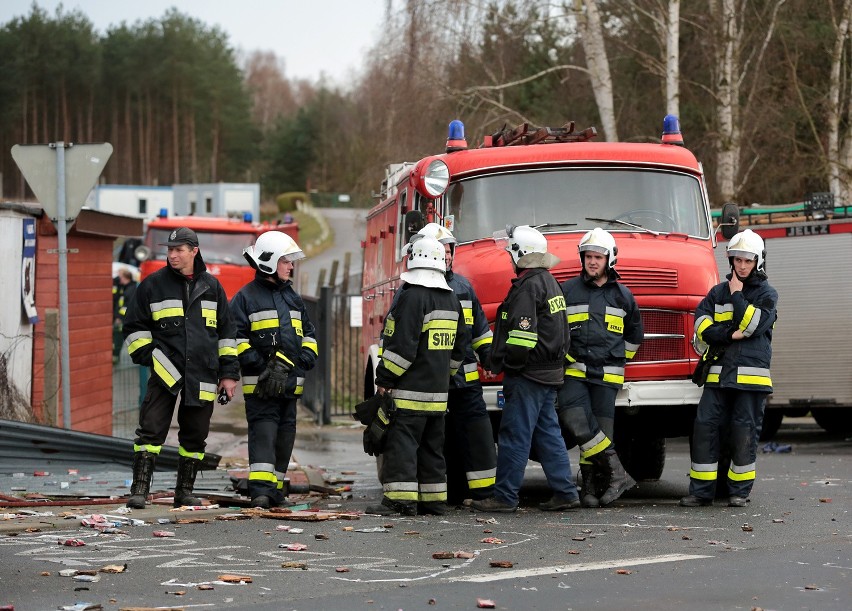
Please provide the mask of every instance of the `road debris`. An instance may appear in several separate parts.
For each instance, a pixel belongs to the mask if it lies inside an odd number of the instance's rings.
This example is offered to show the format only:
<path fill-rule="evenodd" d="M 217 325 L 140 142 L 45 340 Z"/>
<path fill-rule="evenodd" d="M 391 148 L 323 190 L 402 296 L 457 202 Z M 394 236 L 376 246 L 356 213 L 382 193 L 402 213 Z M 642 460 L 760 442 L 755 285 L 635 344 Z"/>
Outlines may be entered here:
<path fill-rule="evenodd" d="M 618 569 L 617 571 L 616 569 L 616 574 L 623 575 L 628 575 L 632 574 L 632 571 L 628 569 Z"/>
<path fill-rule="evenodd" d="M 470 559 L 475 558 L 476 554 L 472 552 L 462 551 L 458 551 L 454 552 L 454 558 L 466 559 Z"/>
<path fill-rule="evenodd" d="M 493 568 L 513 568 L 514 564 L 510 561 L 492 561 L 488 564 Z"/>
<path fill-rule="evenodd" d="M 444 551 L 442 552 L 436 552 L 432 554 L 432 558 L 435 559 L 450 559 L 454 558 L 454 553 L 452 552 Z"/>
<path fill-rule="evenodd" d="M 819 502 L 822 503 L 831 503 L 833 499 L 829 498 L 819 498 Z"/>
<path fill-rule="evenodd" d="M 567 553 L 571 555 L 576 555 L 580 554 L 580 551 L 572 549 L 567 551 Z"/>
<path fill-rule="evenodd" d="M 322 533 L 316 533 L 313 537 L 317 540 L 328 540 L 329 538 L 330 537 L 326 534 Z"/>
<path fill-rule="evenodd" d="M 106 573 L 124 573 L 127 569 L 128 565 L 126 563 L 122 565 L 107 565 L 101 568 L 99 572 Z"/>
<path fill-rule="evenodd" d="M 496 606 L 495 601 L 488 599 L 483 599 L 477 598 L 477 608 L 495 608 Z"/>
<path fill-rule="evenodd" d="M 304 551 L 308 549 L 307 545 L 299 543 L 290 543 L 288 544 L 279 544 L 278 548 L 286 549 L 289 551 Z"/>
<path fill-rule="evenodd" d="M 417 531 L 409 530 L 411 531 L 406 531 L 402 534 L 407 535 L 419 535 L 420 533 L 421 532 Z"/>
<path fill-rule="evenodd" d="M 747 523 L 744 523 L 741 527 L 741 529 L 745 532 L 751 532 L 755 529 L 752 526 Z"/>
<path fill-rule="evenodd" d="M 334 570 L 338 573 L 345 573 L 350 572 L 350 568 L 346 567 L 338 567 Z"/>
<path fill-rule="evenodd" d="M 762 449 L 762 453 L 788 453 L 792 452 L 792 445 L 788 444 L 780 444 L 777 442 L 772 441 L 765 444 Z"/>
<path fill-rule="evenodd" d="M 481 540 L 482 543 L 496 544 L 495 545 L 504 543 L 504 541 L 498 538 L 494 537 L 487 537 Z"/>
<path fill-rule="evenodd" d="M 296 569 L 307 570 L 307 563 L 303 561 L 286 561 L 281 564 L 281 568 L 291 568 Z"/>
<path fill-rule="evenodd" d="M 217 577 L 222 582 L 228 583 L 247 584 L 253 582 L 252 576 L 240 575 L 228 574 L 224 574 Z"/>
<path fill-rule="evenodd" d="M 175 533 L 171 531 L 157 530 L 158 531 L 153 531 L 152 535 L 155 537 L 162 538 L 174 537 Z"/>
<path fill-rule="evenodd" d="M 77 547 L 86 546 L 85 542 L 80 539 L 69 539 L 65 540 L 61 540 L 57 542 L 60 545 L 72 547 Z"/>
<path fill-rule="evenodd" d="M 366 533 L 380 533 L 389 532 L 389 529 L 383 526 L 377 526 L 379 527 L 367 528 L 355 529 L 355 532 Z"/>
<path fill-rule="evenodd" d="M 72 605 L 66 605 L 59 607 L 60 611 L 100 611 L 103 609 L 102 605 L 97 603 L 82 602 L 78 602 Z M 13 606 L 9 611 L 14 611 Z"/>
<path fill-rule="evenodd" d="M 231 521 L 244 520 L 248 520 L 252 519 L 252 515 L 241 513 L 231 513 L 219 515 L 214 518 L 216 520 Z"/>

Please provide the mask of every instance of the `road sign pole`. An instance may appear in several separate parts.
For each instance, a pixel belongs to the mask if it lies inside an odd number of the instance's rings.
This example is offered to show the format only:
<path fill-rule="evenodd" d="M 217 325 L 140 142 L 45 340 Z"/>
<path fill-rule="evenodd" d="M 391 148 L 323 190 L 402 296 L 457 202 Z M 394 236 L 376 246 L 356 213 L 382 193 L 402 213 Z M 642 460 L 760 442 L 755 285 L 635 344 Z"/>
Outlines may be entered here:
<path fill-rule="evenodd" d="M 59 289 L 60 335 L 61 379 L 63 419 L 63 427 L 71 430 L 71 392 L 69 327 L 67 265 L 67 244 L 65 175 L 65 144 L 62 140 L 53 145 L 56 150 L 57 223 L 58 239 Z"/>

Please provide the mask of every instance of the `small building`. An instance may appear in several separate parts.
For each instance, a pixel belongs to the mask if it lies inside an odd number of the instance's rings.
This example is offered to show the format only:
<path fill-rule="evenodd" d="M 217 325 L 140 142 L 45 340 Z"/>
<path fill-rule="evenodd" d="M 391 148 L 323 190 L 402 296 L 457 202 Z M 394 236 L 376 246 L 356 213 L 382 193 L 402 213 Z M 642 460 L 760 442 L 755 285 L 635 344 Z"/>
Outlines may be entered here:
<path fill-rule="evenodd" d="M 178 184 L 166 187 L 133 185 L 97 185 L 87 197 L 86 207 L 99 211 L 150 220 L 164 214 L 169 215 L 243 218 L 245 214 L 251 214 L 253 220 L 259 219 L 260 201 L 260 187 L 258 183 L 214 183 L 210 184 Z"/>
<path fill-rule="evenodd" d="M 87 207 L 102 212 L 139 218 L 145 220 L 156 218 L 164 209 L 169 216 L 174 215 L 174 193 L 172 187 L 132 185 L 98 185 L 90 194 L 86 203 Z"/>
<path fill-rule="evenodd" d="M 59 274 L 58 239 L 56 229 L 37 204 L 0 203 L 0 237 L 11 256 L 0 269 L 0 282 L 5 290 L 0 293 L 0 345 L 3 349 L 5 376 L 0 382 L 3 394 L 24 403 L 24 413 L 2 414 L 7 418 L 63 426 L 62 418 L 60 350 L 58 314 L 59 302 Z M 68 301 L 70 380 L 70 429 L 112 435 L 112 255 L 115 238 L 140 235 L 143 231 L 141 219 L 82 209 L 67 236 Z M 33 259 L 24 252 L 28 246 L 34 249 L 34 272 L 31 282 L 26 271 Z M 21 304 L 32 295 L 33 309 Z"/>

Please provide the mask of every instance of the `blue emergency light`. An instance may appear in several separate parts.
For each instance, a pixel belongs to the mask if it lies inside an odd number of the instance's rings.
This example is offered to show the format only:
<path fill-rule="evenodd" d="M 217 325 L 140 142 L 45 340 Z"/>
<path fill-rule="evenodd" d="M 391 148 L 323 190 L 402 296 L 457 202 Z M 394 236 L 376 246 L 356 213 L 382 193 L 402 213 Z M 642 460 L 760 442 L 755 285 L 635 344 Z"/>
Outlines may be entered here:
<path fill-rule="evenodd" d="M 158 217 L 161 218 L 167 218 L 168 216 L 168 209 L 166 208 L 162 208 L 159 210 Z"/>
<path fill-rule="evenodd" d="M 252 213 L 250 212 L 245 212 L 243 215 L 243 221 L 247 223 L 251 223 L 253 219 Z"/>
<path fill-rule="evenodd" d="M 662 138 L 661 139 L 662 143 L 680 146 L 684 145 L 678 118 L 676 115 L 669 114 L 664 117 Z"/>
<path fill-rule="evenodd" d="M 446 144 L 446 152 L 448 153 L 461 150 L 466 150 L 468 147 L 464 133 L 464 125 L 462 121 L 458 120 L 454 120 L 450 122 L 448 129 L 448 138 Z"/>

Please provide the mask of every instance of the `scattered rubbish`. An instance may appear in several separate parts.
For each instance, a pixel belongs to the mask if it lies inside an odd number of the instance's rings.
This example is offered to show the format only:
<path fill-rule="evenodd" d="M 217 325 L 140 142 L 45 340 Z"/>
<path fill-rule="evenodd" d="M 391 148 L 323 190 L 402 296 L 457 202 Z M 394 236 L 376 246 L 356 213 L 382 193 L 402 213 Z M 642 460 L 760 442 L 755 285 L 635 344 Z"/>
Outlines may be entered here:
<path fill-rule="evenodd" d="M 214 586 L 210 584 L 199 584 L 197 587 L 198 590 L 214 590 Z"/>
<path fill-rule="evenodd" d="M 788 453 L 792 452 L 792 445 L 788 444 L 780 444 L 777 442 L 772 441 L 765 444 L 762 449 L 762 453 Z"/>
<path fill-rule="evenodd" d="M 484 529 L 483 532 L 485 534 L 490 534 L 494 532 L 490 529 Z"/>
<path fill-rule="evenodd" d="M 833 499 L 829 498 L 819 498 L 819 502 L 822 503 L 831 503 Z"/>
<path fill-rule="evenodd" d="M 158 518 L 157 521 L 158 524 L 170 524 L 171 522 L 171 520 L 167 518 Z"/>
<path fill-rule="evenodd" d="M 77 574 L 77 570 L 75 569 L 63 569 L 59 571 L 59 575 L 65 577 L 69 577 L 73 576 Z"/>
<path fill-rule="evenodd" d="M 45 471 L 34 471 L 33 476 L 40 477 L 49 476 L 50 474 L 49 472 Z"/>
<path fill-rule="evenodd" d="M 48 571 L 44 571 L 40 573 L 40 576 L 49 576 L 52 574 Z"/>
<path fill-rule="evenodd" d="M 389 530 L 383 526 L 379 526 L 377 527 L 369 528 L 355 529 L 355 532 L 366 533 L 378 533 L 389 532 Z"/>
<path fill-rule="evenodd" d="M 492 537 L 488 537 L 481 540 L 482 543 L 497 544 L 502 544 L 505 542 L 504 541 L 498 538 Z"/>
<path fill-rule="evenodd" d="M 175 523 L 180 524 L 205 524 L 209 522 L 209 519 L 205 518 L 179 518 L 175 520 Z"/>
<path fill-rule="evenodd" d="M 127 514 L 132 513 L 132 509 L 125 506 L 116 509 L 115 512 L 117 514 Z"/>
<path fill-rule="evenodd" d="M 334 570 L 339 573 L 343 573 L 350 572 L 350 569 L 347 567 L 338 567 Z"/>
<path fill-rule="evenodd" d="M 72 605 L 67 605 L 59 607 L 60 611 L 101 611 L 103 608 L 101 604 L 85 602 L 78 602 Z M 14 607 L 9 607 L 9 611 L 14 611 Z M 0 607 L 4 611 L 8 608 L 5 607 Z"/>
<path fill-rule="evenodd" d="M 100 581 L 100 575 L 95 574 L 95 575 L 86 574 L 82 574 L 78 573 L 71 578 L 75 581 L 88 582 L 92 583 Z"/>
<path fill-rule="evenodd" d="M 572 540 L 575 541 L 581 542 L 586 540 L 586 537 L 580 536 L 575 536 L 577 537 L 572 537 Z"/>
<path fill-rule="evenodd" d="M 428 604 L 433 606 L 437 604 L 437 602 L 435 598 L 431 598 L 428 600 Z"/>
<path fill-rule="evenodd" d="M 406 531 L 402 534 L 407 535 L 418 535 L 420 534 L 419 531 L 415 531 L 411 530 L 412 531 Z"/>
<path fill-rule="evenodd" d="M 383 524 L 384 528 L 391 529 L 394 527 L 394 524 L 390 523 Z"/>
<path fill-rule="evenodd" d="M 128 566 L 126 563 L 122 565 L 107 565 L 101 568 L 99 572 L 106 573 L 122 573 L 126 571 Z"/>
<path fill-rule="evenodd" d="M 693 540 L 687 535 L 682 535 L 682 540 Z"/>
<path fill-rule="evenodd" d="M 498 523 L 497 519 L 492 517 L 493 518 L 476 518 L 476 522 L 481 523 L 494 524 L 498 524 Z"/>
<path fill-rule="evenodd" d="M 186 590 L 178 590 L 176 591 L 167 591 L 164 593 L 178 596 L 182 596 L 186 594 Z"/>
<path fill-rule="evenodd" d="M 326 534 L 322 533 L 318 533 L 313 536 L 317 540 L 328 540 L 329 538 L 330 537 Z"/>
<path fill-rule="evenodd" d="M 628 575 L 632 574 L 632 571 L 628 569 L 618 569 L 616 572 L 616 574 L 623 575 Z"/>
<path fill-rule="evenodd" d="M 488 564 L 493 568 L 513 568 L 514 564 L 510 561 L 492 561 Z"/>
<path fill-rule="evenodd" d="M 822 589 L 818 586 L 814 584 L 809 584 L 804 586 L 804 589 L 814 591 Z"/>
<path fill-rule="evenodd" d="M 174 507 L 169 510 L 175 512 L 198 511 L 203 511 L 215 509 L 219 508 L 218 504 L 212 504 L 208 505 L 187 505 L 179 507 Z"/>
<path fill-rule="evenodd" d="M 289 529 L 289 532 L 295 534 L 300 534 L 304 532 L 304 530 L 303 528 L 299 528 L 293 527 Z"/>
<path fill-rule="evenodd" d="M 307 563 L 303 561 L 288 561 L 282 563 L 281 568 L 294 568 L 298 569 L 307 570 Z"/>
<path fill-rule="evenodd" d="M 160 530 L 156 531 L 153 531 L 152 535 L 155 537 L 162 538 L 174 537 L 176 533 L 169 531 Z"/>
<path fill-rule="evenodd" d="M 495 602 L 491 600 L 487 599 L 483 599 L 477 598 L 477 608 L 495 608 L 496 606 Z"/>
<path fill-rule="evenodd" d="M 252 583 L 252 577 L 243 575 L 223 574 L 218 577 L 219 580 L 228 583 Z"/>
<path fill-rule="evenodd" d="M 577 550 L 572 549 L 567 552 L 570 555 L 577 555 L 581 553 Z"/>
<path fill-rule="evenodd" d="M 67 470 L 67 474 L 70 475 L 78 475 L 78 469 L 74 468 L 68 468 Z"/>
<path fill-rule="evenodd" d="M 470 559 L 475 558 L 476 554 L 472 552 L 462 551 L 458 551 L 454 552 L 454 558 L 466 559 Z"/>
<path fill-rule="evenodd" d="M 288 544 L 279 544 L 279 548 L 286 549 L 290 551 L 304 551 L 308 549 L 307 545 L 299 543 L 290 543 Z"/>
<path fill-rule="evenodd" d="M 744 523 L 741 527 L 744 532 L 751 532 L 754 530 L 752 526 L 747 523 Z"/>
<path fill-rule="evenodd" d="M 68 539 L 63 541 L 62 540 L 58 541 L 59 544 L 64 546 L 75 547 L 85 546 L 85 542 L 79 539 Z"/>
<path fill-rule="evenodd" d="M 436 552 L 432 554 L 432 558 L 435 559 L 450 559 L 454 558 L 454 556 L 453 552 Z"/>
<path fill-rule="evenodd" d="M 329 509 L 336 509 L 341 507 L 343 505 L 339 504 L 328 504 L 327 507 Z"/>
<path fill-rule="evenodd" d="M 726 545 L 726 543 L 722 541 L 716 540 L 709 540 L 706 542 L 710 545 Z"/>
<path fill-rule="evenodd" d="M 345 527 L 344 527 L 340 530 L 345 531 L 353 531 L 354 529 L 353 527 L 349 526 Z"/>
<path fill-rule="evenodd" d="M 778 518 L 774 519 L 772 519 L 772 522 L 775 523 L 784 523 L 784 519 Z"/>
<path fill-rule="evenodd" d="M 226 521 L 247 520 L 252 519 L 251 515 L 240 513 L 233 513 L 229 514 L 223 514 L 217 516 L 213 519 Z"/>

